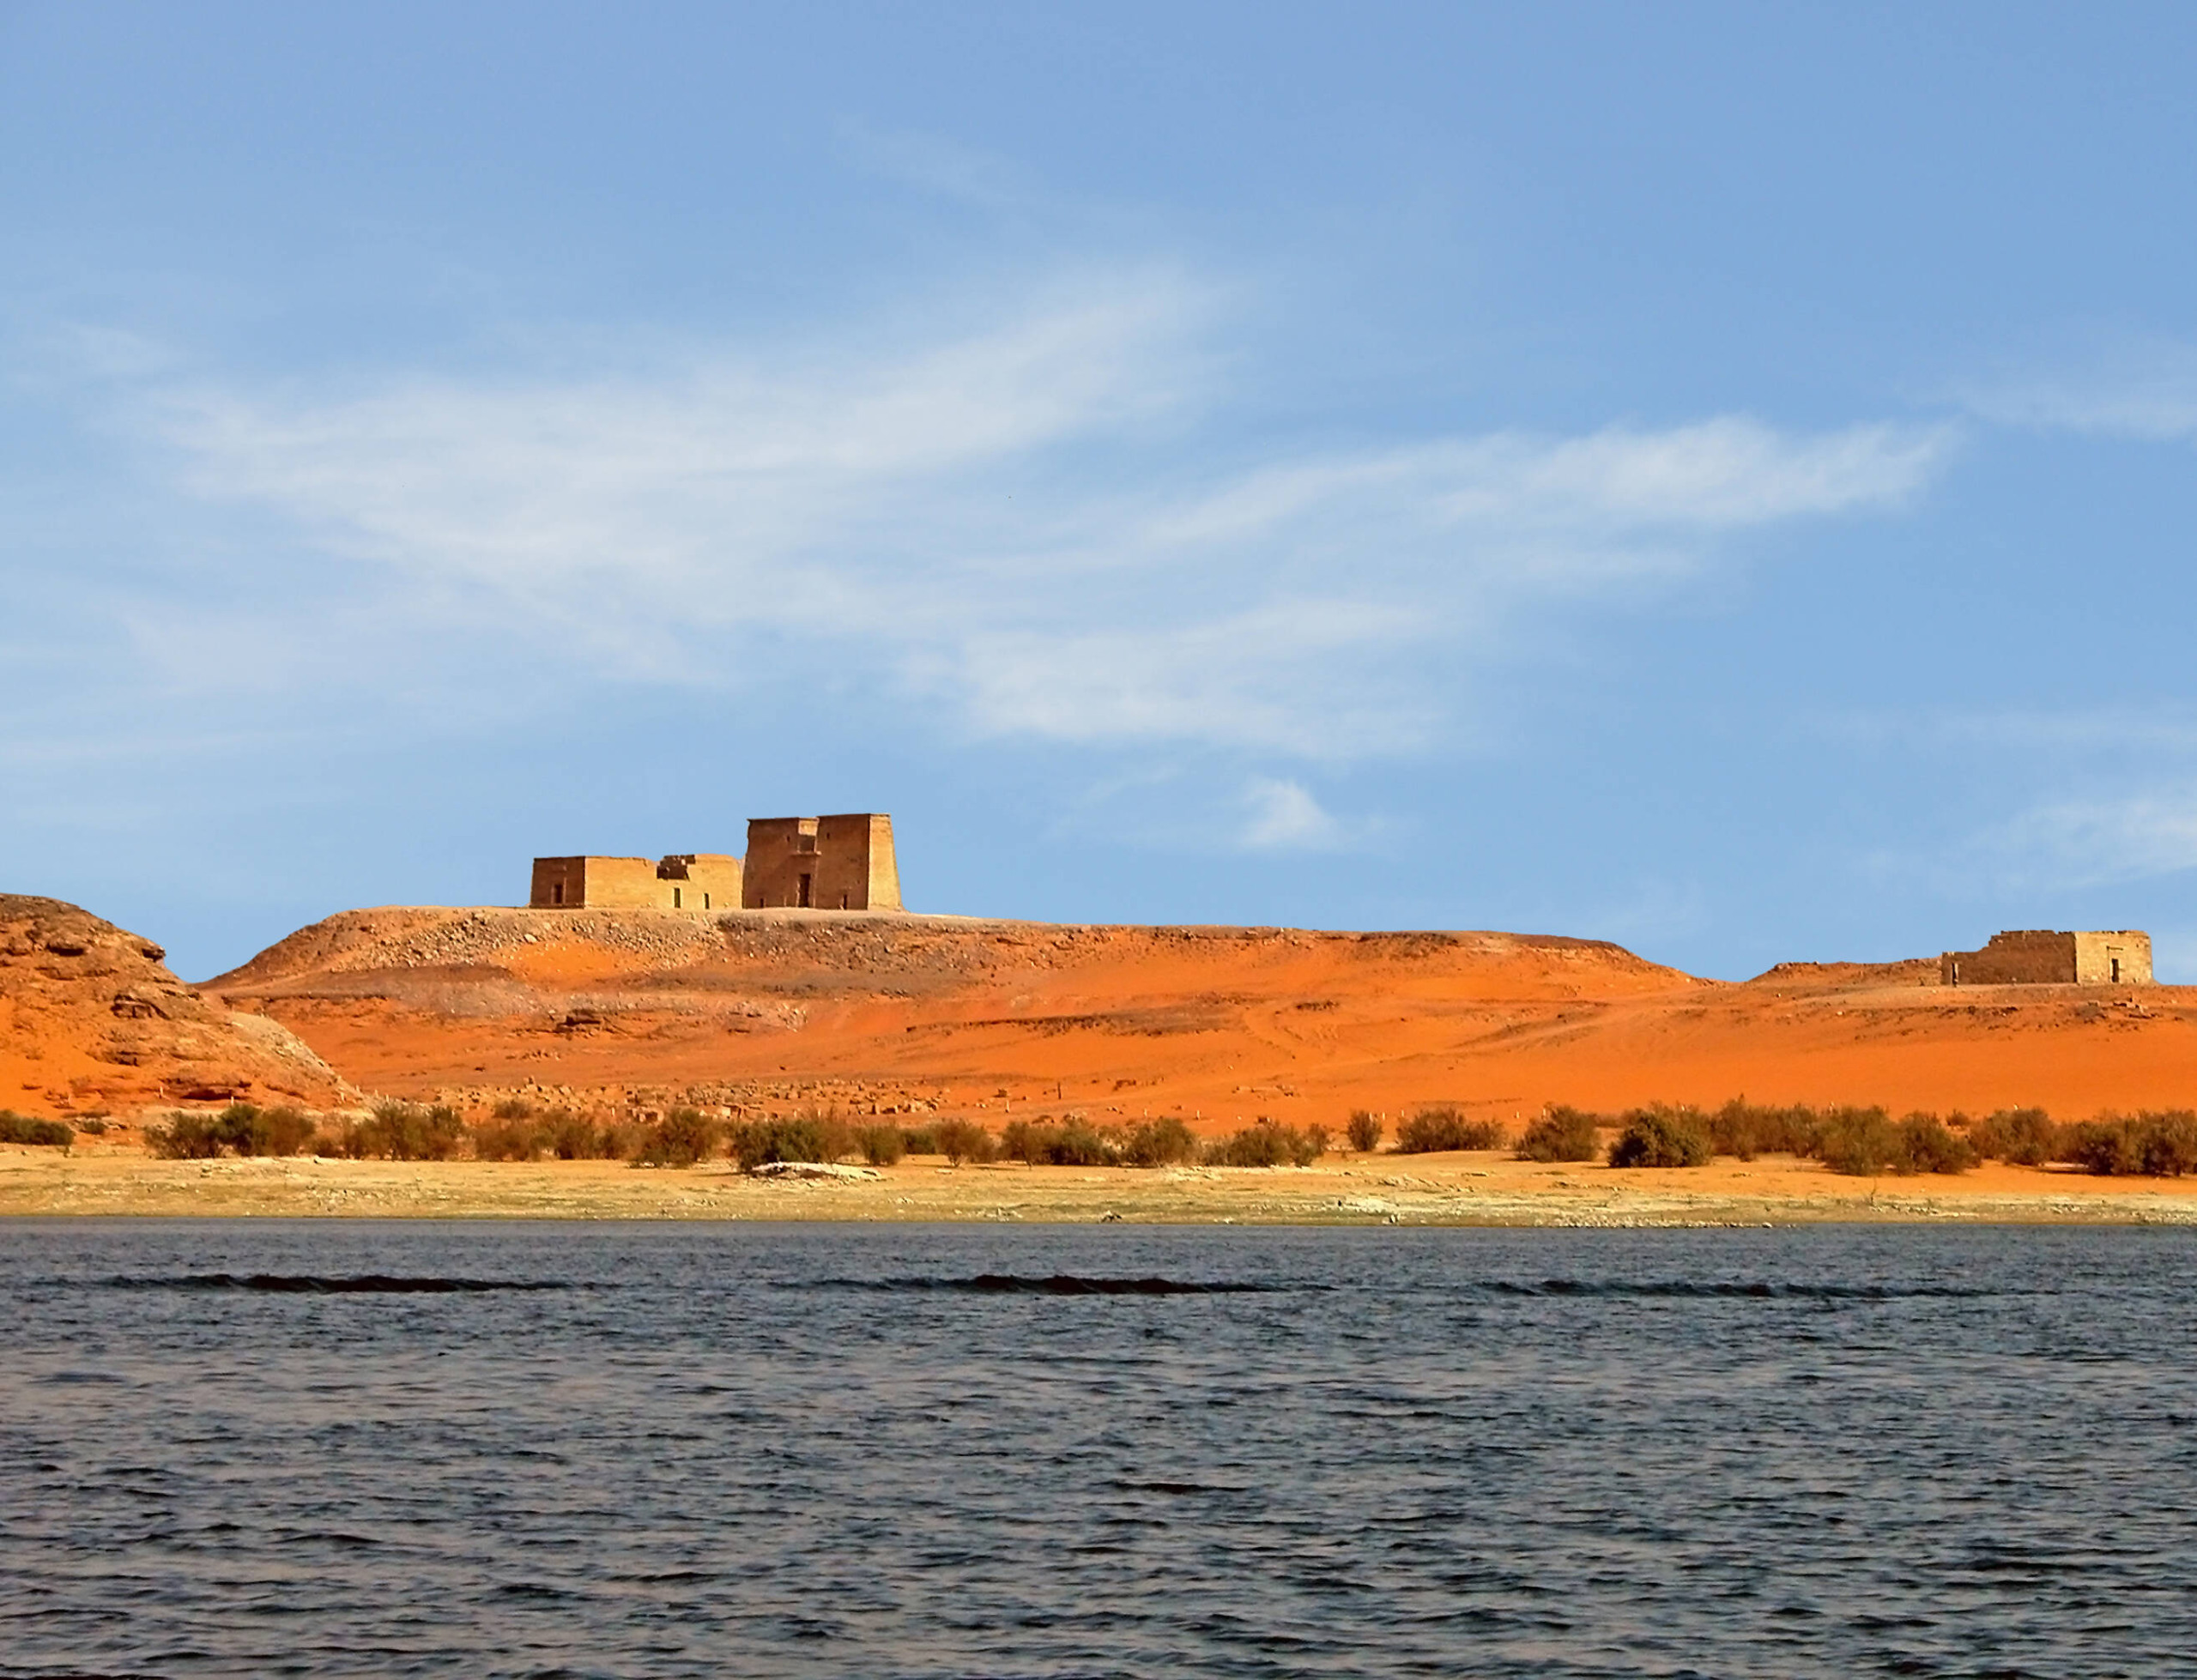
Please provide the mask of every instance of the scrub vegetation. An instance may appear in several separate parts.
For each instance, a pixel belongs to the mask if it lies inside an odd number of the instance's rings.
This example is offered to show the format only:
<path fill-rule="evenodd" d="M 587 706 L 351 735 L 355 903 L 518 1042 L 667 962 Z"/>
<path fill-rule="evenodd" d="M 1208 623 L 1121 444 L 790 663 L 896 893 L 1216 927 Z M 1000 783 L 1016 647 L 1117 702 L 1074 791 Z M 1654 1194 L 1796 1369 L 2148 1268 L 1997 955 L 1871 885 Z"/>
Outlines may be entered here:
<path fill-rule="evenodd" d="M 1499 1121 L 1471 1118 L 1452 1105 L 1427 1107 L 1403 1121 L 1399 1128 L 1394 1152 L 1405 1154 L 1499 1148 L 1505 1139 Z"/>
<path fill-rule="evenodd" d="M 74 1131 L 66 1122 L 36 1118 L 7 1109 L 0 1109 L 0 1144 L 68 1147 L 73 1143 Z"/>

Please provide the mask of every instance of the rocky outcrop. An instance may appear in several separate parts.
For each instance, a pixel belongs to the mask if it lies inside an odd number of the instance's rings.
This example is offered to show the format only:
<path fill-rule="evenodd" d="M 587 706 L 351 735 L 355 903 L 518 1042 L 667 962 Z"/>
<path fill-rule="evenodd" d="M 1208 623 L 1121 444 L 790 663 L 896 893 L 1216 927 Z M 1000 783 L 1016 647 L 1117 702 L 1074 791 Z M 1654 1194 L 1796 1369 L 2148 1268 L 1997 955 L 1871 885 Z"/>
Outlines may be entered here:
<path fill-rule="evenodd" d="M 166 967 L 161 946 L 60 900 L 0 894 L 0 1107 L 40 1114 L 118 1113 L 180 1102 L 294 1102 L 321 1109 L 356 1097 L 331 1068 L 275 1021 L 237 1014 L 182 982 Z"/>

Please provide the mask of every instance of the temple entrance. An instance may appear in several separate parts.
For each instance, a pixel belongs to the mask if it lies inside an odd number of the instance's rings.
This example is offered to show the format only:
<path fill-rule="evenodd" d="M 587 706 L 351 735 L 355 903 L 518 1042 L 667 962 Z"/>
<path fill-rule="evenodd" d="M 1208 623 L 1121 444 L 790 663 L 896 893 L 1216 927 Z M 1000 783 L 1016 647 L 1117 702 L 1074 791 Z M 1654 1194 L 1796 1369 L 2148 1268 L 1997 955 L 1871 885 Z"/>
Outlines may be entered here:
<path fill-rule="evenodd" d="M 803 873 L 798 876 L 798 908 L 813 908 L 813 873 Z"/>

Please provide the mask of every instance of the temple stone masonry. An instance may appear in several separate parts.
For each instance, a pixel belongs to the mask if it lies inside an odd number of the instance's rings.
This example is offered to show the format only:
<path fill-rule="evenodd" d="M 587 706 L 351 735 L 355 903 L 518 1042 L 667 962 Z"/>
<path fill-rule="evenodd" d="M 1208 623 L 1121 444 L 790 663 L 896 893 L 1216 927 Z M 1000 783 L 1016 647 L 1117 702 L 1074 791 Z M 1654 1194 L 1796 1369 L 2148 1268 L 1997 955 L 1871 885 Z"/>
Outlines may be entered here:
<path fill-rule="evenodd" d="M 746 858 L 715 854 L 673 855 L 655 861 L 638 856 L 578 855 L 534 859 L 529 905 L 539 909 L 647 909 L 696 911 L 774 908 L 898 911 L 903 909 L 891 819 L 884 813 L 851 813 L 819 817 L 750 819 Z"/>
<path fill-rule="evenodd" d="M 1940 982 L 1946 986 L 2021 983 L 2149 985 L 2153 982 L 2152 945 L 2148 934 L 2135 930 L 2081 932 L 2013 930 L 1995 934 L 1981 950 L 1944 953 L 1940 959 Z"/>

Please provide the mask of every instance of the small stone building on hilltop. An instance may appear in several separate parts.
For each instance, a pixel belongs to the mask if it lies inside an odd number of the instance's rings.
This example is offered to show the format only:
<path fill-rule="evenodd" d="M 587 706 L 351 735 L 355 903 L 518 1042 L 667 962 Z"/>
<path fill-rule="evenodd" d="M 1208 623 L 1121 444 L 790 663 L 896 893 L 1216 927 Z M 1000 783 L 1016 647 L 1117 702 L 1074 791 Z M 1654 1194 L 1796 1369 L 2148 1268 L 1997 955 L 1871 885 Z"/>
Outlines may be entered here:
<path fill-rule="evenodd" d="M 649 909 L 698 911 L 773 908 L 899 911 L 902 906 L 891 817 L 883 813 L 864 813 L 819 817 L 751 819 L 746 858 L 710 854 L 675 855 L 653 862 L 645 857 L 592 855 L 535 858 L 529 907 L 539 909 Z"/>
<path fill-rule="evenodd" d="M 2152 944 L 2148 934 L 2136 930 L 2082 932 L 2013 930 L 1997 933 L 1978 951 L 1944 953 L 1940 959 L 1940 982 L 1946 986 L 2019 983 L 2104 984 L 2153 984 Z"/>
<path fill-rule="evenodd" d="M 852 813 L 815 818 L 752 819 L 748 825 L 741 903 L 747 909 L 785 908 L 896 911 L 903 909 L 891 818 L 884 813 Z"/>
<path fill-rule="evenodd" d="M 674 855 L 653 862 L 644 857 L 587 855 L 534 859 L 530 908 L 602 908 L 705 910 L 734 909 L 742 901 L 742 860 L 725 855 Z"/>

